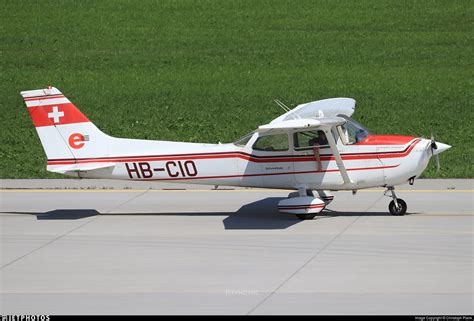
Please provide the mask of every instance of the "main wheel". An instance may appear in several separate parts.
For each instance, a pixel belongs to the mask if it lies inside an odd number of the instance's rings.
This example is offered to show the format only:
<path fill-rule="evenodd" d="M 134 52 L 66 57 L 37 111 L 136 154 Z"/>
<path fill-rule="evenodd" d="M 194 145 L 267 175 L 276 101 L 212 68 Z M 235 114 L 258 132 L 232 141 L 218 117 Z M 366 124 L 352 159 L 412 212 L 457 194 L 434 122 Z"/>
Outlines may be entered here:
<path fill-rule="evenodd" d="M 395 204 L 396 203 L 392 200 L 389 205 L 389 210 L 391 214 L 397 216 L 401 216 L 405 214 L 407 209 L 407 205 L 405 201 L 403 199 L 397 198 L 398 208 L 397 207 Z"/>
<path fill-rule="evenodd" d="M 316 215 L 316 213 L 311 213 L 313 214 L 296 214 L 297 217 L 301 220 L 312 220 Z"/>

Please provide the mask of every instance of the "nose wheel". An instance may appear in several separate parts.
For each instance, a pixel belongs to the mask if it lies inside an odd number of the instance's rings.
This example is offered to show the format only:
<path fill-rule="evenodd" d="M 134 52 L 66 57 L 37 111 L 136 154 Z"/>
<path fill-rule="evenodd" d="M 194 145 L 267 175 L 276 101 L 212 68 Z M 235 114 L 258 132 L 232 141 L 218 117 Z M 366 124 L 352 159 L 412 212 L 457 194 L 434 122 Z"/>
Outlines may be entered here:
<path fill-rule="evenodd" d="M 392 192 L 391 193 L 391 197 L 394 199 L 389 203 L 389 210 L 392 215 L 397 216 L 401 216 L 405 214 L 407 210 L 407 206 L 406 202 L 402 199 L 398 198 L 397 197 L 394 190 L 394 187 L 388 187 L 388 191 Z"/>
<path fill-rule="evenodd" d="M 397 216 L 401 216 L 405 214 L 407 209 L 407 205 L 405 201 L 402 199 L 397 199 L 397 203 L 399 204 L 395 204 L 395 201 L 392 200 L 389 205 L 389 210 L 392 215 Z"/>

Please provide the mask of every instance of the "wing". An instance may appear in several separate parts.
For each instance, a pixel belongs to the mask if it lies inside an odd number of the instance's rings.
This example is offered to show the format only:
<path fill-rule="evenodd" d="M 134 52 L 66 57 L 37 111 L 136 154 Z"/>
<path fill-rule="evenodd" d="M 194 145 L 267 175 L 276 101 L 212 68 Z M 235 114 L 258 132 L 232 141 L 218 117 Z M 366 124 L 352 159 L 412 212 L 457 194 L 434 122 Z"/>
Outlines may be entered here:
<path fill-rule="evenodd" d="M 322 130 L 325 132 L 328 143 L 333 154 L 337 165 L 343 179 L 345 185 L 349 186 L 353 184 L 348 174 L 337 147 L 337 144 L 332 133 L 333 128 L 346 122 L 345 118 L 337 117 L 323 117 L 325 118 L 313 119 L 295 119 L 276 122 L 272 121 L 271 123 L 264 125 L 258 127 L 257 132 L 262 133 L 267 133 L 271 131 L 273 133 L 282 132 L 286 132 L 290 130 L 304 129 L 307 130 Z"/>
<path fill-rule="evenodd" d="M 300 119 L 313 119 L 319 117 L 336 117 L 341 114 L 345 115 L 349 117 L 354 113 L 355 109 L 356 101 L 351 98 L 329 98 L 331 99 L 326 99 L 303 104 L 299 105 L 293 109 L 273 120 L 271 123 L 283 122 L 284 121 Z"/>
<path fill-rule="evenodd" d="M 271 123 L 264 125 L 258 127 L 257 131 L 260 133 L 264 133 L 272 131 L 272 133 L 279 132 L 285 132 L 289 130 L 304 129 L 310 130 L 319 128 L 324 127 L 332 127 L 344 124 L 347 121 L 343 118 L 339 117 L 323 117 L 325 118 L 313 119 L 307 119 L 309 118 L 301 119 L 296 119 L 288 120 L 277 122 L 272 121 Z"/>

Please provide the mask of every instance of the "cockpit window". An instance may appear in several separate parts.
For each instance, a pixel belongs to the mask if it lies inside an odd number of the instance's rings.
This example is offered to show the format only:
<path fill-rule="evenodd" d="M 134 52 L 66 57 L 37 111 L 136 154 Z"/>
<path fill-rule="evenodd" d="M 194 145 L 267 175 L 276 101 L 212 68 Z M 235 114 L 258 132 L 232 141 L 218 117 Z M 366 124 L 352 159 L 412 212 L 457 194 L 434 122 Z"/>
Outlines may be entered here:
<path fill-rule="evenodd" d="M 259 137 L 255 143 L 254 142 L 253 148 L 254 150 L 267 151 L 287 151 L 289 147 L 288 139 L 288 135 L 286 134 L 276 134 L 274 135 L 270 135 Z"/>
<path fill-rule="evenodd" d="M 357 143 L 365 139 L 369 135 L 369 131 L 362 125 L 356 121 L 351 118 L 344 115 L 338 115 L 338 117 L 341 117 L 347 120 L 345 124 L 338 127 L 338 130 L 344 144 L 352 144 Z"/>
<path fill-rule="evenodd" d="M 305 149 L 310 149 L 316 146 L 327 146 L 328 142 L 325 133 L 322 131 L 306 131 L 294 133 L 294 146 L 296 150 Z"/>
<path fill-rule="evenodd" d="M 249 133 L 235 141 L 233 144 L 240 147 L 245 147 L 250 140 L 253 136 L 255 132 L 254 130 L 253 132 Z"/>

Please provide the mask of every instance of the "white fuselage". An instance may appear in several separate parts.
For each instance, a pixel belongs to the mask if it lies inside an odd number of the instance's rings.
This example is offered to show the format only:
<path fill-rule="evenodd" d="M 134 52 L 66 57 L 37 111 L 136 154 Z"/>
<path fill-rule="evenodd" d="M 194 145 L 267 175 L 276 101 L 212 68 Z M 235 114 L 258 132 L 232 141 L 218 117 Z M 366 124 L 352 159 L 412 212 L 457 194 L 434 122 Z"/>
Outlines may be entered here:
<path fill-rule="evenodd" d="M 218 185 L 292 189 L 337 190 L 350 190 L 382 186 L 393 186 L 407 182 L 410 178 L 419 176 L 426 167 L 430 158 L 430 140 L 412 137 L 405 138 L 406 143 L 398 144 L 391 142 L 384 144 L 378 143 L 345 145 L 339 140 L 337 145 L 351 181 L 351 185 L 344 184 L 341 174 L 329 148 L 320 148 L 320 166 L 318 166 L 313 149 L 295 150 L 293 146 L 292 135 L 288 135 L 290 149 L 286 151 L 264 151 L 251 149 L 258 136 L 256 132 L 244 147 L 233 144 L 206 144 L 120 139 L 107 136 L 107 143 L 102 151 L 103 157 L 83 158 L 79 156 L 74 159 L 48 159 L 48 170 L 66 165 L 75 164 L 114 163 L 112 167 L 91 171 L 67 172 L 66 174 L 87 178 L 104 178 L 128 180 L 139 180 Z"/>
<path fill-rule="evenodd" d="M 400 206 L 392 187 L 419 177 L 426 167 L 431 156 L 439 154 L 451 146 L 422 138 L 406 136 L 373 135 L 362 125 L 350 118 L 355 109 L 356 101 L 350 98 L 331 98 L 298 105 L 292 110 L 278 102 L 286 112 L 269 123 L 258 127 L 255 131 L 234 143 L 226 144 L 206 144 L 114 138 L 102 132 L 67 98 L 56 87 L 21 92 L 48 159 L 47 169 L 52 172 L 88 178 L 101 178 L 252 187 L 290 189 L 297 189 L 299 196 L 280 201 L 278 207 L 280 211 L 296 214 L 314 214 L 320 212 L 333 199 L 328 190 L 355 190 L 373 187 L 386 186 L 392 193 L 394 205 L 389 206 L 390 211 L 398 215 L 406 211 L 406 206 Z"/>

